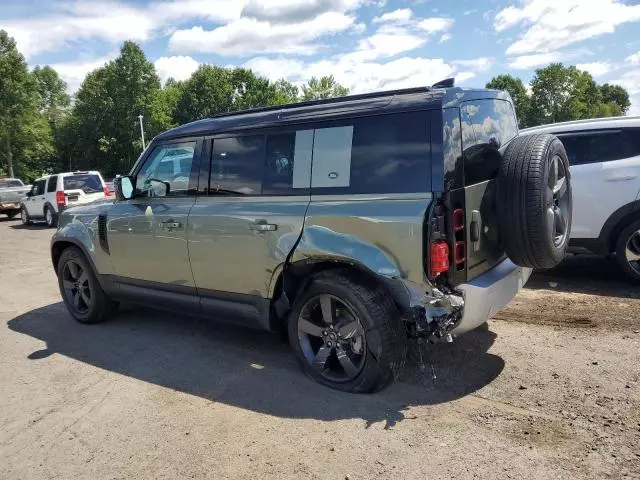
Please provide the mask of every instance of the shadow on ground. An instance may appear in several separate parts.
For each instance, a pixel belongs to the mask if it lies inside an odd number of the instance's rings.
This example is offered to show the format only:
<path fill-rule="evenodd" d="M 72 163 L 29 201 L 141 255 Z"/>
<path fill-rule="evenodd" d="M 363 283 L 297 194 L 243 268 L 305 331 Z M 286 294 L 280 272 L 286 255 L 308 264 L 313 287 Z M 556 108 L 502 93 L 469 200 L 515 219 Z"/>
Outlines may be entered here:
<path fill-rule="evenodd" d="M 525 288 L 534 289 L 553 290 L 572 293 L 582 293 L 623 298 L 640 298 L 640 291 L 638 284 L 627 278 L 618 265 L 615 257 L 608 258 L 585 254 L 578 255 L 568 255 L 566 259 L 554 269 L 543 271 L 535 271 L 527 283 Z"/>
<path fill-rule="evenodd" d="M 422 354 L 426 369 L 423 375 L 416 360 L 420 357 L 415 345 L 411 347 L 408 364 L 400 381 L 384 391 L 374 395 L 348 395 L 319 385 L 304 376 L 287 346 L 275 335 L 218 324 L 205 320 L 139 308 L 126 307 L 117 318 L 104 324 L 87 326 L 71 320 L 62 302 L 37 309 L 10 320 L 7 324 L 11 330 L 25 334 L 46 342 L 46 348 L 29 354 L 29 358 L 36 361 L 56 353 L 123 375 L 245 409 L 285 418 L 309 418 L 327 420 L 362 418 L 368 425 L 384 421 L 386 429 L 411 416 L 404 411 L 412 405 L 430 405 L 451 401 L 472 393 L 493 381 L 504 368 L 504 360 L 487 352 L 497 336 L 485 327 L 459 338 L 455 343 L 430 346 Z M 432 378 L 432 370 L 438 376 L 436 382 Z"/>
<path fill-rule="evenodd" d="M 18 230 L 41 230 L 49 228 L 45 222 L 44 221 L 36 223 L 33 223 L 29 225 L 22 224 L 19 218 L 17 222 L 20 222 L 10 226 L 10 228 Z"/>

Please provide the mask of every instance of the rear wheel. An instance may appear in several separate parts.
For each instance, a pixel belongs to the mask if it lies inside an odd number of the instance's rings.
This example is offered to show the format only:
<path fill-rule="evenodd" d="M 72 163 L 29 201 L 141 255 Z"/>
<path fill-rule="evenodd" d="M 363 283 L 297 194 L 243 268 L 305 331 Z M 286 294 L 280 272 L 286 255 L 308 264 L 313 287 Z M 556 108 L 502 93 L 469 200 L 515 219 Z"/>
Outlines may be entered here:
<path fill-rule="evenodd" d="M 70 314 L 79 322 L 90 324 L 102 322 L 114 314 L 117 309 L 118 304 L 110 299 L 102 289 L 89 263 L 80 250 L 74 247 L 68 247 L 62 254 L 58 263 L 58 274 L 59 288 L 64 302 Z"/>
<path fill-rule="evenodd" d="M 640 221 L 636 221 L 626 227 L 621 233 L 618 238 L 616 248 L 616 257 L 622 270 L 633 280 L 640 281 Z"/>
<path fill-rule="evenodd" d="M 13 211 L 11 212 L 6 213 L 7 216 L 10 220 L 14 218 L 17 214 L 17 212 Z"/>
<path fill-rule="evenodd" d="M 44 211 L 45 216 L 45 220 L 48 227 L 52 228 L 57 226 L 57 220 L 51 208 L 47 206 Z"/>
<path fill-rule="evenodd" d="M 23 225 L 31 225 L 32 223 L 31 219 L 26 209 L 26 207 L 22 206 L 20 211 L 21 219 Z"/>
<path fill-rule="evenodd" d="M 373 392 L 384 388 L 397 378 L 406 356 L 406 332 L 396 306 L 383 292 L 370 289 L 350 278 L 347 272 L 325 272 L 316 276 L 295 303 L 289 318 L 289 336 L 294 352 L 304 371 L 316 381 L 332 388 L 355 393 Z"/>

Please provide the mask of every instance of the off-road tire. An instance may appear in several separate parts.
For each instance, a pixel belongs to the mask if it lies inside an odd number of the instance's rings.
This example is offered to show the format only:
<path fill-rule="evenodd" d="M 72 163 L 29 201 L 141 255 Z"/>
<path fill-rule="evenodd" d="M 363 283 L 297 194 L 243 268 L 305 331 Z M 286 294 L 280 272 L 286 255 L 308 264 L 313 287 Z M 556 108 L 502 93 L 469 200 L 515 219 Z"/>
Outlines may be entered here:
<path fill-rule="evenodd" d="M 66 307 L 70 314 L 74 318 L 79 322 L 85 324 L 93 324 L 102 322 L 108 319 L 115 314 L 118 308 L 118 303 L 109 298 L 102 288 L 96 276 L 90 263 L 78 247 L 69 247 L 62 252 L 58 264 L 57 273 L 60 292 Z M 68 261 L 73 261 L 80 265 L 88 277 L 92 300 L 91 305 L 86 313 L 81 313 L 76 310 L 67 297 L 63 284 L 63 269 Z"/>
<path fill-rule="evenodd" d="M 517 137 L 510 142 L 503 156 L 497 179 L 496 209 L 498 216 L 499 231 L 502 245 L 512 262 L 520 266 L 541 269 L 552 268 L 562 261 L 568 248 L 571 224 L 572 208 L 571 185 L 568 160 L 564 147 L 558 138 L 549 134 L 537 134 Z M 554 198 L 549 199 L 549 181 L 553 162 L 560 162 L 564 168 L 566 179 L 566 210 L 563 217 L 566 225 L 564 238 L 557 244 L 555 230 L 548 225 L 547 212 Z"/>
<path fill-rule="evenodd" d="M 368 393 L 381 390 L 396 380 L 405 363 L 407 351 L 407 333 L 398 308 L 388 294 L 379 289 L 369 287 L 358 281 L 352 273 L 346 270 L 335 270 L 316 274 L 310 281 L 295 302 L 288 319 L 288 331 L 289 339 L 295 355 L 305 373 L 314 380 L 328 387 L 352 393 Z M 366 354 L 364 367 L 355 378 L 347 382 L 335 382 L 327 380 L 312 368 L 302 352 L 298 335 L 298 321 L 301 310 L 309 299 L 320 294 L 329 294 L 348 304 L 356 314 L 365 331 L 366 345 Z"/>

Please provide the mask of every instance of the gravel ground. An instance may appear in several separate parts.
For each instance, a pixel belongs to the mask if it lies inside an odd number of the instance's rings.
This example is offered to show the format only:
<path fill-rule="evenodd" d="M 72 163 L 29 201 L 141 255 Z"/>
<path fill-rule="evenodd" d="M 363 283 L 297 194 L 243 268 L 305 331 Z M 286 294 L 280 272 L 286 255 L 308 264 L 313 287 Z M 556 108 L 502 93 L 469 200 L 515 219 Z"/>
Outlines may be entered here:
<path fill-rule="evenodd" d="M 52 231 L 38 226 L 27 228 L 3 218 L 0 222 L 0 479 L 84 478 L 91 479 L 148 478 L 450 478 L 640 478 L 640 288 L 622 281 L 613 261 L 589 257 L 572 257 L 555 271 L 535 275 L 514 302 L 486 326 L 446 344 L 413 349 L 402 380 L 378 395 L 348 395 L 317 385 L 302 375 L 286 345 L 274 336 L 141 308 L 125 307 L 120 317 L 99 326 L 75 324 L 62 306 L 47 249 Z"/>

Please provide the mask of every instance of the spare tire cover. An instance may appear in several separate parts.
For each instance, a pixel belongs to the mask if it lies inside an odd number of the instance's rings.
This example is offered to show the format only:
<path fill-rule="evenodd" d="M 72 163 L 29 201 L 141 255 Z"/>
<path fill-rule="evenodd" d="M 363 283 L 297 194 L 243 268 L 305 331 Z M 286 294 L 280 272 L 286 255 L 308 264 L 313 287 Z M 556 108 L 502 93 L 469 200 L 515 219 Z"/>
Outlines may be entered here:
<path fill-rule="evenodd" d="M 564 146 L 558 138 L 549 134 L 535 134 L 516 137 L 508 145 L 502 159 L 497 179 L 496 207 L 500 238 L 504 249 L 511 260 L 517 265 L 539 269 L 546 269 L 554 267 L 564 258 L 569 242 L 572 214 L 572 196 L 569 164 Z"/>

